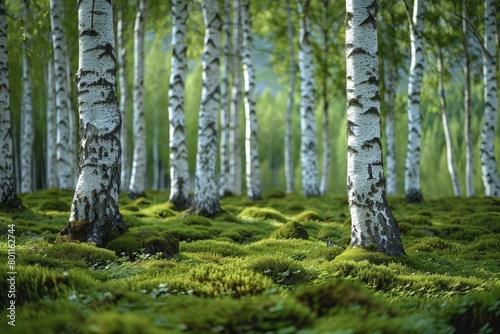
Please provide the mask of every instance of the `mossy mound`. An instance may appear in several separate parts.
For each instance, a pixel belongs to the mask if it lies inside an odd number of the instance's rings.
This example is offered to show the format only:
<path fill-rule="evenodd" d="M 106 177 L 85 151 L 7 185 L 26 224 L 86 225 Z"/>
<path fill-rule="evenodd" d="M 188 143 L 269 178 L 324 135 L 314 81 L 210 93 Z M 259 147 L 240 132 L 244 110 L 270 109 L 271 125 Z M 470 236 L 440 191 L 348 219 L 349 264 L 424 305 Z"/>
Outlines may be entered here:
<path fill-rule="evenodd" d="M 53 258 L 61 260 L 74 261 L 82 260 L 89 264 L 95 264 L 100 262 L 104 263 L 117 260 L 118 258 L 115 253 L 107 249 L 99 248 L 92 244 L 72 242 L 55 243 L 52 247 L 48 247 L 43 251 L 49 258 Z"/>
<path fill-rule="evenodd" d="M 181 220 L 183 224 L 190 226 L 196 225 L 203 226 L 211 226 L 212 224 L 208 218 L 202 216 L 194 215 L 189 215 L 187 216 L 182 218 Z"/>
<path fill-rule="evenodd" d="M 238 214 L 238 218 L 239 217 L 243 219 L 260 220 L 266 220 L 264 219 L 272 220 L 280 222 L 286 222 L 287 218 L 282 215 L 279 211 L 273 208 L 266 207 L 264 208 L 252 207 L 248 207 Z"/>
<path fill-rule="evenodd" d="M 385 264 L 390 262 L 394 260 L 395 258 L 384 254 L 380 252 L 370 250 L 365 248 L 359 247 L 352 247 L 354 248 L 349 248 L 342 253 L 343 254 L 338 255 L 334 261 L 355 261 L 357 262 L 366 260 L 370 263 L 375 264 Z"/>
<path fill-rule="evenodd" d="M 239 246 L 231 242 L 222 241 L 214 240 L 198 240 L 200 241 L 186 242 L 181 242 L 181 252 L 210 252 L 222 255 L 223 256 L 239 257 L 247 254 L 247 252 Z"/>
<path fill-rule="evenodd" d="M 196 226 L 192 227 L 175 227 L 169 228 L 170 233 L 176 237 L 180 241 L 186 241 L 203 240 L 210 239 L 215 236 L 210 230 L 203 226 Z"/>
<path fill-rule="evenodd" d="M 242 234 L 236 231 L 224 231 L 219 234 L 218 238 L 228 238 L 236 242 L 242 242 L 244 238 Z"/>
<path fill-rule="evenodd" d="M 271 238 L 280 239 L 308 239 L 309 237 L 307 230 L 298 222 L 293 221 L 285 224 L 271 234 Z"/>
<path fill-rule="evenodd" d="M 311 279 L 311 275 L 307 272 L 299 262 L 280 254 L 274 254 L 270 255 L 264 255 L 254 259 L 250 260 L 247 266 L 248 268 L 271 278 L 275 283 L 286 286 L 290 286 L 304 283 Z"/>
<path fill-rule="evenodd" d="M 432 225 L 429 215 L 420 214 L 416 214 L 414 215 L 406 216 L 398 220 L 400 222 L 404 222 L 408 223 L 412 225 L 424 226 L 428 226 Z"/>
<path fill-rule="evenodd" d="M 70 211 L 71 207 L 72 206 L 68 203 L 64 201 L 56 199 L 52 199 L 44 202 L 39 206 L 39 210 L 44 211 L 59 211 L 63 212 L 66 211 Z"/>
<path fill-rule="evenodd" d="M 311 209 L 307 209 L 302 212 L 294 217 L 293 219 L 296 221 L 300 222 L 313 221 L 325 221 L 326 219 L 324 215 L 319 210 Z"/>
<path fill-rule="evenodd" d="M 142 212 L 148 215 L 153 216 L 160 218 L 175 217 L 177 214 L 175 205 L 171 203 L 167 202 L 168 203 L 164 203 L 155 205 L 142 209 Z"/>
<path fill-rule="evenodd" d="M 324 241 L 329 240 L 334 240 L 339 239 L 346 236 L 346 233 L 339 227 L 341 226 L 329 225 L 324 225 L 319 230 L 316 237 L 320 240 Z"/>
<path fill-rule="evenodd" d="M 491 233 L 500 233 L 500 212 L 487 212 L 485 213 L 479 213 L 470 215 L 463 218 L 463 223 L 466 224 L 475 226 L 485 228 Z"/>
<path fill-rule="evenodd" d="M 269 189 L 263 192 L 263 198 L 267 199 L 276 198 L 283 198 L 287 195 L 286 194 L 284 191 L 277 189 Z"/>
<path fill-rule="evenodd" d="M 453 248 L 453 244 L 438 237 L 426 237 L 418 239 L 415 244 L 408 246 L 407 251 L 408 253 L 415 252 L 426 252 L 445 251 L 449 251 Z"/>
<path fill-rule="evenodd" d="M 138 254 L 143 253 L 153 255 L 160 254 L 162 257 L 169 258 L 179 253 L 179 241 L 174 235 L 167 231 L 158 232 L 158 231 L 148 228 L 143 228 L 141 229 L 135 229 L 128 232 L 115 239 L 106 245 L 106 248 L 113 251 L 120 256 L 127 255 L 132 261 Z"/>

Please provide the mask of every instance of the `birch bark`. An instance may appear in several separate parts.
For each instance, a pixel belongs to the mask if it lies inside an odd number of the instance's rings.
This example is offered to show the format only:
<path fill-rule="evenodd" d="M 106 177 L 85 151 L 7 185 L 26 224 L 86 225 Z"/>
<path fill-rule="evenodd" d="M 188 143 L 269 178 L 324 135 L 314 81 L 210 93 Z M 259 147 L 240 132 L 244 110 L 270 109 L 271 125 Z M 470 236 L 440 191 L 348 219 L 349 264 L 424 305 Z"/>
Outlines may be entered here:
<path fill-rule="evenodd" d="M 385 86 L 384 95 L 384 99 L 386 112 L 385 133 L 387 152 L 386 158 L 387 174 L 387 178 L 386 182 L 387 186 L 387 193 L 390 195 L 397 195 L 396 153 L 395 136 L 395 103 L 397 80 L 397 74 L 398 68 L 392 64 L 390 60 L 386 58 L 384 60 L 384 82 Z"/>
<path fill-rule="evenodd" d="M 46 154 L 47 158 L 46 165 L 47 184 L 48 188 L 58 187 L 57 168 L 57 158 L 56 143 L 57 139 L 56 122 L 56 114 L 54 78 L 54 64 L 52 59 L 48 61 L 47 70 L 47 83 L 46 81 L 47 89 L 47 139 Z"/>

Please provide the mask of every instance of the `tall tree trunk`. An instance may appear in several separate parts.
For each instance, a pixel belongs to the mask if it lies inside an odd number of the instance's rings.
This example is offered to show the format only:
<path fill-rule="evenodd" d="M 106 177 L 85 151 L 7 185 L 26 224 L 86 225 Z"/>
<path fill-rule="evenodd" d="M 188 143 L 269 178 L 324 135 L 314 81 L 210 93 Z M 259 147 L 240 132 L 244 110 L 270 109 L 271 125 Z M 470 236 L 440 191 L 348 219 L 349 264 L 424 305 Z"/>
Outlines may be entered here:
<path fill-rule="evenodd" d="M 294 41 L 293 34 L 293 30 L 291 14 L 291 7 L 290 0 L 286 0 L 287 24 L 287 35 L 289 46 L 289 59 L 290 63 L 289 68 L 289 75 L 290 79 L 286 109 L 285 124 L 284 153 L 284 167 L 285 171 L 286 193 L 290 193 L 295 190 L 293 161 L 292 154 L 292 113 L 294 102 L 295 82 L 296 78 Z"/>
<path fill-rule="evenodd" d="M 462 196 L 462 192 L 456 168 L 454 161 L 455 160 L 454 156 L 453 147 L 449 125 L 448 118 L 448 114 L 446 98 L 446 94 L 444 86 L 443 61 L 442 51 L 439 47 L 438 54 L 438 62 L 439 82 L 438 87 L 440 98 L 443 126 L 445 136 L 447 155 L 447 164 L 450 175 L 455 196 L 460 197 Z"/>
<path fill-rule="evenodd" d="M 22 44 L 23 82 L 23 86 L 21 108 L 21 141 L 20 145 L 21 149 L 21 193 L 29 193 L 33 191 L 33 180 L 32 176 L 33 162 L 34 126 L 33 121 L 32 88 L 30 76 L 30 71 L 27 52 L 28 52 L 28 32 L 27 25 L 29 21 L 28 5 L 27 0 L 22 0 L 23 14 L 23 39 Z"/>
<path fill-rule="evenodd" d="M 378 6 L 376 0 L 346 0 L 346 66 L 347 88 L 347 128 L 348 152 L 347 189 L 352 222 L 352 230 L 351 247 L 372 247 L 388 255 L 404 255 L 404 250 L 400 237 L 397 223 L 386 199 L 385 184 L 383 169 L 380 116 L 380 99 L 376 18 Z"/>
<path fill-rule="evenodd" d="M 127 106 L 127 91 L 126 68 L 126 50 L 123 39 L 123 21 L 122 12 L 121 9 L 118 13 L 117 32 L 117 38 L 119 73 L 119 79 L 118 77 L 120 91 L 119 108 L 121 114 L 122 122 L 121 136 L 122 154 L 121 186 L 121 190 L 128 189 L 130 178 L 130 166 L 128 148 L 127 121 L 127 114 L 126 110 Z"/>
<path fill-rule="evenodd" d="M 21 202 L 17 196 L 16 191 L 16 184 L 13 157 L 13 151 L 12 128 L 10 116 L 10 101 L 9 78 L 8 56 L 7 33 L 7 18 L 5 6 L 5 0 L 0 0 L 0 206 L 17 207 L 21 205 Z"/>
<path fill-rule="evenodd" d="M 187 208 L 191 205 L 191 199 L 189 193 L 190 176 L 189 171 L 187 145 L 184 104 L 185 92 L 185 81 L 187 70 L 186 45 L 185 43 L 186 27 L 186 22 L 188 14 L 188 0 L 172 0 L 173 27 L 172 32 L 172 60 L 169 90 L 170 152 L 170 177 L 171 181 L 169 201 L 176 205 L 179 210 L 183 210 Z"/>
<path fill-rule="evenodd" d="M 420 183 L 420 160 L 421 138 L 421 127 L 420 96 L 424 65 L 423 49 L 424 5 L 424 0 L 415 0 L 413 12 L 412 24 L 410 24 L 411 52 L 411 59 L 408 89 L 408 140 L 405 170 L 405 187 L 406 201 L 410 203 L 419 203 L 423 202 L 423 198 Z"/>
<path fill-rule="evenodd" d="M 156 191 L 159 190 L 160 167 L 161 161 L 159 153 L 159 143 L 158 139 L 159 135 L 158 122 L 155 122 L 154 126 L 153 135 L 153 183 L 151 188 Z"/>
<path fill-rule="evenodd" d="M 218 0 L 202 0 L 202 8 L 204 21 L 206 29 L 202 62 L 203 71 L 202 76 L 203 83 L 200 109 L 199 114 L 198 137 L 196 164 L 194 206 L 191 210 L 191 213 L 207 216 L 213 216 L 221 211 L 218 198 L 218 191 L 216 173 L 216 165 L 218 144 L 217 143 L 217 122 L 220 97 L 219 76 L 219 57 L 221 20 L 219 13 Z"/>
<path fill-rule="evenodd" d="M 387 178 L 386 182 L 387 188 L 387 194 L 396 196 L 397 192 L 396 154 L 395 135 L 395 102 L 398 73 L 398 67 L 391 62 L 388 58 L 384 58 L 384 83 L 385 87 L 384 94 L 385 109 L 386 113 L 385 132 L 387 151 L 386 159 L 387 173 Z"/>
<path fill-rule="evenodd" d="M 47 187 L 50 188 L 57 187 L 58 183 L 57 172 L 57 159 L 56 142 L 57 138 L 56 125 L 55 102 L 54 72 L 54 64 L 52 59 L 49 59 L 47 67 L 47 134 L 46 157 L 47 155 L 46 167 Z"/>
<path fill-rule="evenodd" d="M 134 199 L 145 195 L 147 169 L 146 168 L 147 155 L 144 107 L 144 28 L 145 24 L 148 0 L 140 0 L 135 22 L 134 37 L 134 91 L 133 96 L 134 122 L 133 126 L 134 138 L 133 162 L 129 187 L 128 196 Z"/>
<path fill-rule="evenodd" d="M 262 199 L 260 173 L 260 168 L 258 152 L 258 139 L 257 134 L 258 130 L 257 117 L 255 105 L 255 71 L 251 57 L 253 48 L 252 43 L 252 39 L 250 7 L 250 0 L 242 0 L 242 19 L 243 35 L 242 56 L 244 68 L 243 72 L 245 93 L 244 96 L 244 101 L 246 125 L 245 144 L 245 162 L 247 194 L 251 200 Z"/>
<path fill-rule="evenodd" d="M 494 146 L 498 115 L 498 97 L 496 71 L 496 24 L 496 15 L 495 0 L 485 0 L 485 23 L 483 59 L 484 95 L 485 106 L 484 117 L 484 123 L 481 135 L 480 155 L 482 175 L 482 179 L 485 190 L 485 196 L 500 197 L 500 182 L 497 169 Z"/>
<path fill-rule="evenodd" d="M 234 0 L 233 7 L 233 44 L 232 67 L 233 73 L 231 102 L 230 119 L 229 128 L 230 126 L 230 148 L 232 152 L 229 163 L 230 169 L 230 182 L 233 186 L 232 193 L 236 195 L 241 195 L 242 191 L 242 165 L 241 150 L 239 130 L 240 108 L 242 93 L 242 61 L 241 57 L 242 31 L 241 6 L 241 0 Z"/>
<path fill-rule="evenodd" d="M 62 19 L 61 12 L 62 4 L 61 0 L 50 0 L 50 7 L 51 23 L 54 58 L 55 74 L 56 96 L 57 120 L 57 159 L 58 181 L 59 188 L 63 190 L 70 190 L 74 188 L 71 167 L 71 157 L 69 145 L 69 133 L 70 129 L 69 118 L 69 111 L 67 89 L 67 73 L 66 44 L 63 32 Z"/>
<path fill-rule="evenodd" d="M 300 80 L 301 94 L 300 108 L 301 138 L 301 157 L 302 179 L 302 191 L 304 197 L 316 196 L 320 195 L 318 181 L 318 167 L 317 162 L 318 158 L 317 147 L 317 135 L 315 113 L 315 88 L 313 62 L 311 42 L 310 37 L 312 29 L 308 12 L 310 4 L 310 0 L 298 0 L 300 20 L 299 55 Z"/>
<path fill-rule="evenodd" d="M 463 0 L 462 5 L 462 10 L 463 42 L 464 64 L 464 76 L 465 80 L 464 91 L 464 116 L 465 120 L 464 129 L 466 153 L 466 191 L 467 197 L 471 197 L 475 196 L 474 181 L 474 142 L 472 137 L 471 108 L 471 82 L 470 59 L 468 47 L 469 43 L 469 34 L 468 11 L 466 3 L 466 0 Z"/>
<path fill-rule="evenodd" d="M 66 89 L 67 99 L 68 113 L 69 135 L 68 151 L 69 157 L 71 177 L 71 183 L 76 184 L 78 176 L 77 175 L 77 166 L 78 162 L 76 151 L 77 142 L 76 141 L 78 136 L 77 131 L 77 122 L 75 110 L 73 108 L 72 90 L 71 88 L 73 81 L 73 76 L 71 73 L 71 63 L 70 58 L 68 53 L 66 53 Z"/>
<path fill-rule="evenodd" d="M 116 86 L 116 62 L 112 7 L 111 2 L 103 1 L 82 0 L 78 2 L 79 54 L 79 68 L 76 77 L 79 112 L 80 146 L 79 177 L 72 204 L 70 218 L 61 235 L 66 236 L 71 240 L 91 242 L 101 247 L 106 245 L 112 239 L 127 230 L 118 206 L 121 164 L 121 147 L 120 140 L 121 118 L 119 113 Z"/>
<path fill-rule="evenodd" d="M 220 116 L 221 124 L 220 163 L 219 196 L 223 197 L 232 192 L 229 185 L 229 175 L 230 171 L 229 156 L 230 152 L 229 148 L 230 127 L 229 129 L 230 115 L 229 82 L 229 78 L 231 65 L 230 46 L 230 37 L 231 39 L 230 28 L 231 24 L 230 17 L 231 4 L 230 0 L 225 0 L 224 4 L 223 45 L 224 66 L 222 74 L 221 89 L 221 112 Z"/>

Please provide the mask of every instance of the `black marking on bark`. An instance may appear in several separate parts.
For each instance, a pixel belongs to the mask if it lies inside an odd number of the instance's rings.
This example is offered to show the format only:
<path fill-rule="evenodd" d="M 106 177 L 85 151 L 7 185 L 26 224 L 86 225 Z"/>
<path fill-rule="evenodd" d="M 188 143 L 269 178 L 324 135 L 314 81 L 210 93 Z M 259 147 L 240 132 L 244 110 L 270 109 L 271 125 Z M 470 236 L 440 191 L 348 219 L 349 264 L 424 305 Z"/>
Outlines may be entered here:
<path fill-rule="evenodd" d="M 347 122 L 347 134 L 348 136 L 355 135 L 353 129 L 353 128 L 358 126 L 357 124 L 349 120 Z"/>
<path fill-rule="evenodd" d="M 375 178 L 373 176 L 372 165 L 370 164 L 368 164 L 368 168 L 367 173 L 368 171 L 368 176 L 367 180 L 371 180 Z"/>
<path fill-rule="evenodd" d="M 368 52 L 364 49 L 359 47 L 354 49 L 348 54 L 347 58 L 348 57 L 349 58 L 355 55 L 362 54 L 368 54 Z"/>
<path fill-rule="evenodd" d="M 350 98 L 347 103 L 347 107 L 348 109 L 352 107 L 358 107 L 363 108 L 363 104 L 356 98 Z"/>
<path fill-rule="evenodd" d="M 380 116 L 378 108 L 374 107 L 371 107 L 368 109 L 364 112 L 363 111 L 363 115 L 371 115 L 379 117 Z"/>

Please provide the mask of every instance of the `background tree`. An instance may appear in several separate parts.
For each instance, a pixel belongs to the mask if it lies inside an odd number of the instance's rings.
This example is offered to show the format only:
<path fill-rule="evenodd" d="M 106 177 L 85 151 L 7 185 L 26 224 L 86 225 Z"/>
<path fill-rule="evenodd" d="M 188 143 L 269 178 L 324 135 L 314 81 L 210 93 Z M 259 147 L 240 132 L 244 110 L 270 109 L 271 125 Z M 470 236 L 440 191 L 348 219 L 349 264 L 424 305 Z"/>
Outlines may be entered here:
<path fill-rule="evenodd" d="M 118 206 L 121 164 L 121 148 L 120 139 L 121 119 L 118 107 L 116 84 L 116 63 L 112 5 L 110 1 L 101 1 L 81 0 L 78 4 L 78 21 L 80 44 L 79 68 L 76 77 L 80 123 L 80 147 L 79 177 L 72 204 L 70 219 L 61 234 L 71 240 L 85 241 L 94 243 L 98 246 L 104 246 L 112 239 L 127 230 Z"/>
<path fill-rule="evenodd" d="M 372 245 L 379 251 L 389 255 L 404 255 L 404 251 L 401 241 L 396 220 L 393 215 L 386 198 L 384 173 L 383 169 L 381 135 L 377 29 L 376 20 L 378 6 L 376 0 L 346 0 L 346 57 L 347 103 L 348 165 L 347 189 L 352 222 L 352 228 L 351 247 L 367 247 Z"/>
<path fill-rule="evenodd" d="M 286 107 L 285 118 L 284 149 L 284 166 L 286 190 L 287 193 L 291 193 L 295 190 L 293 161 L 292 154 L 292 112 L 294 104 L 294 100 L 296 71 L 294 39 L 294 34 L 292 20 L 292 13 L 290 0 L 286 0 L 287 26 L 287 37 L 289 45 L 289 78 L 288 95 Z"/>
<path fill-rule="evenodd" d="M 47 187 L 50 188 L 57 187 L 58 183 L 57 172 L 57 157 L 56 144 L 57 140 L 56 121 L 56 114 L 54 76 L 54 64 L 53 59 L 49 59 L 47 66 L 47 78 L 46 82 L 47 90 L 47 133 L 46 140 L 47 144 L 46 153 L 46 169 Z"/>

